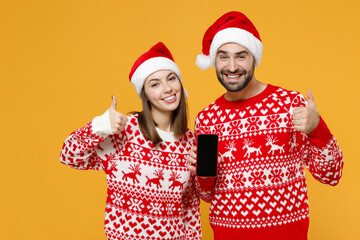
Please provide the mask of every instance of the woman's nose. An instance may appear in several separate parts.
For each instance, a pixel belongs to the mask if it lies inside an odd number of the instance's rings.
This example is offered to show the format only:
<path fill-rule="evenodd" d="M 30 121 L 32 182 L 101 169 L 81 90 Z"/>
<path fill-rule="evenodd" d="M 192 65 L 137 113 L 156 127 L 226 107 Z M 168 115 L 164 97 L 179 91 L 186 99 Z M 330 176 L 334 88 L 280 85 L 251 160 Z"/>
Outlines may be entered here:
<path fill-rule="evenodd" d="M 164 84 L 164 90 L 163 88 L 164 92 L 171 92 L 172 90 L 171 86 L 167 83 Z"/>

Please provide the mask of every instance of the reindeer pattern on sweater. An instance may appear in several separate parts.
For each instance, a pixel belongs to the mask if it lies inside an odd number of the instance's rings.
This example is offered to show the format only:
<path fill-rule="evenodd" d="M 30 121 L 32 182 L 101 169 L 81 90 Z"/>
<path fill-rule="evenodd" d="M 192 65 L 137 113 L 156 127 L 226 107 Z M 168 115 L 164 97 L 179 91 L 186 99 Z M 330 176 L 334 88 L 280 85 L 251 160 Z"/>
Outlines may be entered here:
<path fill-rule="evenodd" d="M 139 128 L 136 115 L 131 115 L 122 134 L 109 135 L 97 130 L 99 121 L 95 119 L 84 127 L 71 134 L 64 143 L 60 158 L 61 162 L 73 168 L 85 170 L 89 169 L 102 170 L 106 173 L 108 187 L 105 214 L 105 231 L 108 239 L 137 239 L 160 240 L 201 239 L 201 232 L 199 206 L 199 199 L 195 192 L 194 183 L 194 176 L 190 174 L 186 166 L 185 156 L 194 144 L 195 138 L 192 130 L 187 130 L 186 134 L 176 141 L 164 141 L 155 146 L 143 136 Z"/>
<path fill-rule="evenodd" d="M 294 108 L 306 105 L 306 100 L 301 94 L 274 86 L 268 85 L 264 91 L 258 95 L 249 99 L 234 102 L 228 101 L 222 96 L 199 113 L 196 118 L 195 129 L 195 134 L 206 133 L 217 134 L 219 138 L 219 155 L 223 159 L 218 168 L 218 174 L 216 179 L 196 179 L 196 190 L 204 201 L 211 202 L 210 215 L 210 221 L 216 236 L 234 230 L 265 230 L 281 226 L 286 233 L 286 226 L 299 224 L 297 228 L 306 236 L 309 214 L 307 190 L 304 165 L 318 181 L 330 185 L 336 185 L 342 176 L 343 158 L 337 142 L 328 129 L 322 118 L 319 125 L 312 133 L 308 135 L 295 131 L 292 121 L 292 113 Z M 265 236 L 257 235 L 262 239 L 273 239 L 268 231 Z M 301 239 L 293 237 L 289 231 L 288 239 Z M 252 239 L 251 235 L 243 235 L 244 239 Z M 278 239 L 274 231 L 274 239 Z"/>

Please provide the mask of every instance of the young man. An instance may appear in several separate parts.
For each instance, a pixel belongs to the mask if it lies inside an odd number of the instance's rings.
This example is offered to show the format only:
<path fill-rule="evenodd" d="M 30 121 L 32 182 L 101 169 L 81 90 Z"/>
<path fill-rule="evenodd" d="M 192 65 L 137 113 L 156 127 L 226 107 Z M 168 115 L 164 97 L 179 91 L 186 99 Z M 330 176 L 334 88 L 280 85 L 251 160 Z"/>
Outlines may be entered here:
<path fill-rule="evenodd" d="M 219 80 L 227 92 L 197 115 L 195 126 L 196 134 L 205 133 L 217 134 L 219 138 L 219 155 L 221 159 L 218 168 L 217 178 L 196 178 L 197 191 L 202 199 L 211 203 L 210 214 L 210 223 L 213 229 L 215 240 L 232 239 L 302 240 L 307 239 L 309 220 L 309 210 L 304 165 L 316 179 L 323 183 L 334 186 L 338 183 L 342 175 L 343 157 L 335 139 L 318 113 L 312 92 L 308 91 L 308 101 L 299 93 L 260 82 L 254 76 L 255 67 L 260 64 L 262 53 L 262 43 L 256 28 L 244 14 L 237 12 L 229 12 L 221 17 L 206 31 L 203 41 L 203 54 L 198 56 L 196 64 L 204 70 L 214 65 Z M 195 172 L 196 160 L 196 147 L 187 158 L 189 169 Z"/>

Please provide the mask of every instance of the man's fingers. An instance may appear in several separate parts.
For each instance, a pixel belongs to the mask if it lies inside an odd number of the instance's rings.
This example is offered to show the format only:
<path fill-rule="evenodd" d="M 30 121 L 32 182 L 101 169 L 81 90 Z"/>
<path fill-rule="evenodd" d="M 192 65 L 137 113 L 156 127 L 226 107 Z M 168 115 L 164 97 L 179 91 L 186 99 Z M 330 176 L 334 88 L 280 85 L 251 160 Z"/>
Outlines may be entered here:
<path fill-rule="evenodd" d="M 306 125 L 307 127 L 306 120 L 304 119 L 300 119 L 302 120 L 295 120 L 293 121 L 294 127 L 295 130 L 298 131 L 302 132 L 307 133 L 306 129 L 307 129 Z"/>
<path fill-rule="evenodd" d="M 294 127 L 295 126 L 297 126 L 306 125 L 307 121 L 306 123 L 306 119 L 305 119 L 301 118 L 303 119 L 293 120 Z"/>
<path fill-rule="evenodd" d="M 187 167 L 193 174 L 196 174 L 196 160 L 189 155 L 186 156 L 186 161 L 188 162 Z M 193 150 L 188 151 L 190 152 Z"/>
<path fill-rule="evenodd" d="M 299 114 L 294 114 L 293 117 L 293 121 L 295 120 L 299 120 L 303 117 Z"/>
<path fill-rule="evenodd" d="M 189 156 L 194 159 L 198 158 L 197 157 L 196 153 L 194 151 L 190 150 L 189 152 Z"/>
<path fill-rule="evenodd" d="M 308 116 L 308 112 L 304 111 L 304 112 L 294 114 L 293 116 L 293 120 L 299 120 L 306 119 Z"/>
<path fill-rule="evenodd" d="M 188 164 L 187 167 L 195 176 L 196 173 L 196 167 L 190 164 Z"/>
<path fill-rule="evenodd" d="M 196 165 L 196 161 L 197 162 L 194 158 L 189 157 L 188 159 L 188 163 L 193 164 L 191 165 Z"/>
<path fill-rule="evenodd" d="M 222 158 L 219 156 L 217 160 L 217 164 L 219 165 L 222 161 Z"/>
<path fill-rule="evenodd" d="M 312 132 L 318 124 L 320 120 L 320 118 L 315 103 L 313 94 L 311 90 L 310 89 L 307 93 L 308 103 L 306 107 L 302 107 L 296 108 L 293 111 L 293 118 L 294 130 L 302 132 L 308 134 Z"/>
<path fill-rule="evenodd" d="M 294 130 L 301 132 L 306 133 L 306 129 L 305 125 L 294 125 Z"/>
<path fill-rule="evenodd" d="M 191 156 L 189 151 L 189 155 L 186 156 L 186 161 L 191 164 L 196 164 L 196 159 Z"/>
<path fill-rule="evenodd" d="M 293 120 L 293 124 L 295 128 L 296 127 L 300 125 L 300 121 L 298 120 Z"/>
<path fill-rule="evenodd" d="M 298 114 L 302 113 L 305 109 L 305 107 L 298 107 L 293 109 L 293 114 L 296 115 L 294 114 Z"/>

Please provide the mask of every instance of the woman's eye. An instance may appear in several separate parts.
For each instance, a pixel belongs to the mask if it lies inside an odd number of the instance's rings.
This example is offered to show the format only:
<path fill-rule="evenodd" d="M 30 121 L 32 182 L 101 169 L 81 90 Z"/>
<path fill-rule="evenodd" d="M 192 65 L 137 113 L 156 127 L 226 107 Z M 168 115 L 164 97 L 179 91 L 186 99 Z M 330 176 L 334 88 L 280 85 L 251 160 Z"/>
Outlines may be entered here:
<path fill-rule="evenodd" d="M 158 83 L 154 83 L 150 85 L 152 86 L 150 87 L 155 87 L 159 85 Z"/>
<path fill-rule="evenodd" d="M 175 76 L 173 76 L 169 78 L 169 81 L 172 81 L 176 79 Z"/>

